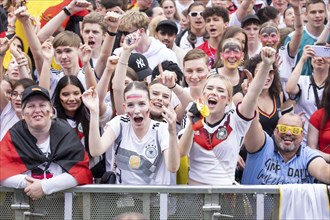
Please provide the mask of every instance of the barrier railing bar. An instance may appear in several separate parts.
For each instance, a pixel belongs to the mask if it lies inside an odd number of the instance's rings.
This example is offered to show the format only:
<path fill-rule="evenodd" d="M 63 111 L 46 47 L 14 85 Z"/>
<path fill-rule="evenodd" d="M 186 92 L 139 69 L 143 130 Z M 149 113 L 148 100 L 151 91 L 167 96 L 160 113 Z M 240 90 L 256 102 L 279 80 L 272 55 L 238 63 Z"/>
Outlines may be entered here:
<path fill-rule="evenodd" d="M 67 192 L 65 193 L 64 194 L 64 219 L 67 220 L 72 220 L 72 215 L 73 201 L 73 197 L 72 193 Z"/>
<path fill-rule="evenodd" d="M 257 194 L 256 195 L 256 203 L 257 203 L 256 208 L 257 210 L 256 209 L 257 219 L 259 220 L 263 220 L 264 218 L 264 195 L 263 193 L 259 193 Z"/>

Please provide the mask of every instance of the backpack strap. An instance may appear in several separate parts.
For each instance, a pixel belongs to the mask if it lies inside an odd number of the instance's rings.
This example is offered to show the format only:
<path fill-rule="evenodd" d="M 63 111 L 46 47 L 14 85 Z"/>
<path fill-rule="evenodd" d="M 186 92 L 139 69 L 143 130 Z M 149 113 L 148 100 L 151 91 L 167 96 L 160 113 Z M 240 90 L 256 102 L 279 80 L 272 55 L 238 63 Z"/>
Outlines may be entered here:
<path fill-rule="evenodd" d="M 314 79 L 313 75 L 310 76 L 311 85 L 313 89 L 315 100 L 317 109 L 321 108 L 320 107 L 320 101 L 316 88 L 317 86 Z"/>
<path fill-rule="evenodd" d="M 179 35 L 177 35 L 175 42 L 175 43 L 179 48 L 180 46 L 180 42 L 182 37 L 188 30 L 189 29 L 185 29 L 185 30 L 179 33 Z"/>

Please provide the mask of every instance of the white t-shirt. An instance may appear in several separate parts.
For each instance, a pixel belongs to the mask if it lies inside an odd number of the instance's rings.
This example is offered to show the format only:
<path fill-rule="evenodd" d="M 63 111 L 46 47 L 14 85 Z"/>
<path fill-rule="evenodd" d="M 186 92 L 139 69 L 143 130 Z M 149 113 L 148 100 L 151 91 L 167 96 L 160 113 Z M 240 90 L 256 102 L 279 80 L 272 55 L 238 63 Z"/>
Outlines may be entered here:
<path fill-rule="evenodd" d="M 189 153 L 190 167 L 189 174 L 189 178 L 200 183 L 210 185 L 233 185 L 235 178 L 235 171 L 239 153 L 244 137 L 250 126 L 251 121 L 244 118 L 237 113 L 237 111 L 232 110 L 227 112 L 218 125 L 211 127 L 206 123 L 204 123 L 204 127 L 207 132 L 206 135 L 201 131 L 195 131 L 193 144 Z M 223 141 L 210 150 L 204 148 L 198 143 L 196 135 L 197 137 L 208 141 L 212 139 L 214 143 L 218 143 L 219 140 L 223 139 Z M 230 126 L 223 126 L 228 122 Z M 227 136 L 223 134 L 227 131 Z M 229 127 L 231 127 L 231 133 Z"/>
<path fill-rule="evenodd" d="M 298 83 L 301 93 L 296 104 L 295 113 L 306 112 L 303 116 L 305 120 L 304 127 L 304 131 L 305 135 L 303 141 L 305 145 L 307 142 L 307 134 L 309 122 L 309 120 L 311 116 L 317 109 L 316 101 L 314 93 L 313 87 L 310 80 L 310 76 L 300 76 Z M 320 102 L 322 100 L 322 96 L 324 88 L 324 87 L 320 88 L 316 88 L 317 94 L 319 98 Z"/>
<path fill-rule="evenodd" d="M 167 124 L 163 122 L 159 122 L 152 120 L 151 121 L 148 131 L 142 139 L 139 139 L 136 135 L 131 124 L 130 118 L 125 115 L 118 115 L 109 122 L 107 124 L 105 129 L 109 129 L 108 126 L 114 131 L 116 138 L 121 134 L 122 135 L 121 140 L 120 147 L 116 156 L 115 163 L 117 166 L 116 172 L 121 177 L 117 179 L 117 183 L 124 184 L 133 184 L 170 185 L 170 173 L 167 169 L 163 153 L 168 148 L 169 142 L 169 136 Z M 157 157 L 161 157 L 159 163 L 155 163 L 151 170 L 154 170 L 150 176 L 150 178 L 142 174 L 144 166 L 140 166 L 144 160 L 151 163 L 155 162 Z M 160 153 L 158 149 L 160 149 Z"/>

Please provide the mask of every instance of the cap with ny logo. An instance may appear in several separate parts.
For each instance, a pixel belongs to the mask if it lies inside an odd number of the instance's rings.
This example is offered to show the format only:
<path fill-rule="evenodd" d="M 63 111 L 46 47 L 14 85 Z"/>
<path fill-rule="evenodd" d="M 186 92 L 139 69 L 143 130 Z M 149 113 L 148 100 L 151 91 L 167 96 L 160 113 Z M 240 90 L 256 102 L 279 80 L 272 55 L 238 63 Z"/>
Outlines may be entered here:
<path fill-rule="evenodd" d="M 152 74 L 152 70 L 149 66 L 148 62 L 145 56 L 141 54 L 137 53 L 132 53 L 130 56 L 128 63 L 128 66 L 133 69 L 136 73 L 138 77 L 138 80 L 141 81 Z"/>

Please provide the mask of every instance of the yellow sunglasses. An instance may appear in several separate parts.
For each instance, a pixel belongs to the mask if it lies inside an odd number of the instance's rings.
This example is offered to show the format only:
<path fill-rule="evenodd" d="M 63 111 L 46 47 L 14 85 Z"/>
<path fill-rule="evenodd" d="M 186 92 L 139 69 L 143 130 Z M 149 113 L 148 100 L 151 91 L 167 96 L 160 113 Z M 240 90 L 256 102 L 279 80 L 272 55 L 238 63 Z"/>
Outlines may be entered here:
<path fill-rule="evenodd" d="M 284 134 L 290 130 L 293 135 L 297 135 L 302 134 L 300 133 L 304 130 L 300 127 L 296 126 L 290 126 L 282 124 L 278 124 L 276 127 L 280 133 Z"/>

